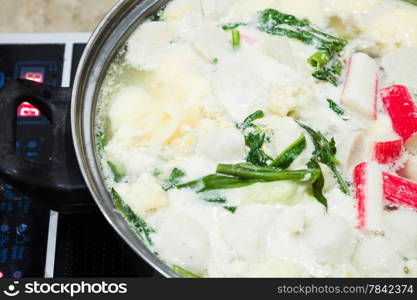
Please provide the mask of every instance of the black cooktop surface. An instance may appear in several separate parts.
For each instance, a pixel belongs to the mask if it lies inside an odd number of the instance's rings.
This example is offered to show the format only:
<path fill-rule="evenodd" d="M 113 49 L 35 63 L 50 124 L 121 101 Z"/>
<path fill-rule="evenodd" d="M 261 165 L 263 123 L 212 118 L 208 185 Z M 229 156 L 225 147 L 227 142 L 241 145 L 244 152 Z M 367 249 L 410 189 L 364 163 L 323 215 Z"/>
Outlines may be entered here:
<path fill-rule="evenodd" d="M 148 277 L 157 276 L 150 266 L 137 256 L 116 233 L 97 209 L 82 213 L 60 214 L 56 223 L 50 220 L 51 211 L 36 201 L 36 195 L 25 195 L 6 182 L 0 180 L 0 277 L 16 278 L 27 277 L 44 277 L 46 268 L 53 269 L 53 277 Z M 83 43 L 57 44 L 0 44 L 0 87 L 9 79 L 23 78 L 55 86 L 61 85 L 64 72 L 70 72 L 72 84 L 76 68 L 85 46 Z M 49 121 L 28 101 L 20 106 L 18 110 L 16 152 L 28 159 L 41 164 L 49 159 L 52 134 Z M 65 47 L 72 47 L 72 58 L 64 57 Z M 64 70 L 65 59 L 71 59 L 71 70 Z"/>

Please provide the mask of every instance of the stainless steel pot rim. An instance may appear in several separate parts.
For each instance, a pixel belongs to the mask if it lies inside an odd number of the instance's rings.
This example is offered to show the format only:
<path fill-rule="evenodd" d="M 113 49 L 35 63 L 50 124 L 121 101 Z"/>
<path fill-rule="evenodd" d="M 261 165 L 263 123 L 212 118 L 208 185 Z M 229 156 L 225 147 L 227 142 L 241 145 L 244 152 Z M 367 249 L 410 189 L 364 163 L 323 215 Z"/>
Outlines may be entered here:
<path fill-rule="evenodd" d="M 115 230 L 133 250 L 165 277 L 179 277 L 176 273 L 152 253 L 144 243 L 135 235 L 121 215 L 114 209 L 113 202 L 106 188 L 98 165 L 94 139 L 95 131 L 94 131 L 96 103 L 100 85 L 109 64 L 114 56 L 125 42 L 127 38 L 136 27 L 166 4 L 170 0 L 120 0 L 104 18 L 97 27 L 91 37 L 81 59 L 74 82 L 71 109 L 72 134 L 77 157 L 83 177 L 96 203 L 107 220 Z"/>

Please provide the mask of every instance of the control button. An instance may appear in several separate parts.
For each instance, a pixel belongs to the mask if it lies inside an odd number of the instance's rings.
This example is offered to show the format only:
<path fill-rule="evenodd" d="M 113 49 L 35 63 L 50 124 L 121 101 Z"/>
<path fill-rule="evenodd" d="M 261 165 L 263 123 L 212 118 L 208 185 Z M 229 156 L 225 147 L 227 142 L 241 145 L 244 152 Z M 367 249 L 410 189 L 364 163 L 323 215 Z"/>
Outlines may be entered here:
<path fill-rule="evenodd" d="M 8 225 L 7 224 L 3 224 L 0 228 L 1 233 L 2 232 L 6 232 L 5 233 L 9 232 L 9 228 L 10 229 Z"/>
<path fill-rule="evenodd" d="M 18 234 L 25 232 L 28 228 L 28 225 L 27 225 L 23 223 L 19 225 L 18 226 L 17 228 Z"/>
<path fill-rule="evenodd" d="M 27 152 L 26 155 L 28 157 L 34 157 L 39 155 L 39 153 L 37 152 Z"/>
<path fill-rule="evenodd" d="M 21 278 L 23 274 L 21 271 L 15 271 L 12 276 L 14 277 L 12 278 Z"/>
<path fill-rule="evenodd" d="M 13 200 L 15 197 L 15 193 L 9 190 L 7 190 L 3 192 L 3 195 L 6 200 Z"/>
<path fill-rule="evenodd" d="M 33 149 L 37 147 L 38 145 L 36 141 L 29 141 L 27 145 L 30 149 Z"/>
<path fill-rule="evenodd" d="M 14 186 L 12 186 L 8 184 L 4 184 L 4 188 L 11 190 L 15 189 L 12 187 Z"/>
<path fill-rule="evenodd" d="M 2 87 L 4 85 L 5 81 L 5 77 L 4 73 L 0 72 L 0 87 Z"/>

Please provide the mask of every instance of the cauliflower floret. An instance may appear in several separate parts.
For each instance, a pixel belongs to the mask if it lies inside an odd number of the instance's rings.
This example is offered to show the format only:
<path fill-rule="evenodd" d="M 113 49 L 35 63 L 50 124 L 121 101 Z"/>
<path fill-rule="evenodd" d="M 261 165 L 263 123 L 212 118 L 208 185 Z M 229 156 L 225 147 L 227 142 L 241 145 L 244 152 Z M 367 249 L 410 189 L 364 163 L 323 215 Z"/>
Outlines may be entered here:
<path fill-rule="evenodd" d="M 417 213 L 410 210 L 402 209 L 398 209 L 398 210 L 385 213 L 385 234 L 387 239 L 400 254 L 408 259 L 417 259 Z"/>
<path fill-rule="evenodd" d="M 269 92 L 269 96 L 267 102 L 267 107 L 270 112 L 279 116 L 287 116 L 292 112 L 296 111 L 299 106 L 304 105 L 312 99 L 313 95 L 311 89 L 303 83 L 296 81 L 290 82 L 281 82 L 271 85 Z"/>
<path fill-rule="evenodd" d="M 392 248 L 385 238 L 380 236 L 374 236 L 366 238 L 357 248 L 353 259 L 358 269 L 364 276 L 377 277 L 395 277 L 404 276 L 404 272 L 403 268 L 405 264 L 401 258 Z M 345 241 L 345 245 L 349 245 Z"/>
<path fill-rule="evenodd" d="M 134 213 L 140 217 L 144 218 L 148 217 L 159 209 L 168 206 L 169 202 L 165 192 L 155 177 L 148 173 L 144 173 L 135 182 L 129 183 L 119 183 L 114 187 L 117 192 Z"/>
<path fill-rule="evenodd" d="M 238 129 L 234 128 L 216 128 L 215 130 L 211 130 L 207 133 L 201 136 L 199 142 L 197 146 L 197 153 L 212 160 L 216 162 L 231 163 L 235 163 L 243 160 L 246 155 L 244 138 L 242 134 Z"/>
<path fill-rule="evenodd" d="M 294 235 L 297 235 L 303 232 L 305 224 L 305 213 L 302 209 L 291 207 L 286 209 L 279 215 L 278 219 L 278 223 L 281 228 L 282 228 L 287 232 Z"/>
<path fill-rule="evenodd" d="M 369 18 L 366 18 L 362 24 L 359 24 L 359 27 L 363 33 L 362 36 L 376 41 L 379 45 L 378 49 L 375 49 L 375 54 L 380 55 L 388 52 L 396 48 L 403 47 L 417 48 L 417 10 L 403 7 L 401 8 L 397 8 L 393 10 L 386 10 Z"/>
<path fill-rule="evenodd" d="M 327 215 L 316 221 L 310 226 L 305 229 L 303 236 L 304 242 L 311 248 L 318 259 L 323 262 L 331 262 L 331 263 L 343 261 L 349 258 L 349 257 L 353 251 L 353 241 L 354 243 L 352 232 L 347 222 L 341 218 L 335 216 Z"/>

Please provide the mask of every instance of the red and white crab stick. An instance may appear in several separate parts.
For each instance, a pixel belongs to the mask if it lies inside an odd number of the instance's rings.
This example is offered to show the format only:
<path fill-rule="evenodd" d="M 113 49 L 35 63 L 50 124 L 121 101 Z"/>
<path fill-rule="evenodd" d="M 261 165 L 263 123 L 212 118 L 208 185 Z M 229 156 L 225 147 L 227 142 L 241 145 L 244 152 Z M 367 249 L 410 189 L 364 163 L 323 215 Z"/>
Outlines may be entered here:
<path fill-rule="evenodd" d="M 367 162 L 358 165 L 354 171 L 354 183 L 356 191 L 356 195 L 358 211 L 358 229 L 365 229 L 374 231 L 378 231 L 382 230 L 382 222 L 384 206 L 383 183 L 383 175 L 379 165 L 375 162 Z"/>
<path fill-rule="evenodd" d="M 404 205 L 412 208 L 417 209 L 417 183 L 408 180 L 388 173 L 383 173 L 384 191 L 384 196 L 386 200 L 394 204 L 400 205 Z"/>
<path fill-rule="evenodd" d="M 377 104 L 378 78 L 378 74 L 379 68 L 375 61 L 367 55 L 363 53 L 355 53 L 350 59 L 348 65 L 348 69 L 346 77 L 344 89 L 342 95 L 341 101 L 346 107 L 368 119 L 375 120 L 377 116 Z"/>
<path fill-rule="evenodd" d="M 380 93 L 383 104 L 391 119 L 394 130 L 400 135 L 404 142 L 406 149 L 412 152 L 417 152 L 417 107 L 414 103 L 411 95 L 406 87 L 401 85 L 396 85 L 381 90 Z"/>
<path fill-rule="evenodd" d="M 403 149 L 403 143 L 402 139 L 398 139 L 394 140 L 381 142 L 375 142 L 374 145 L 374 151 L 373 155 L 375 160 L 379 163 L 384 165 L 387 164 L 392 164 L 396 162 L 401 156 Z"/>

